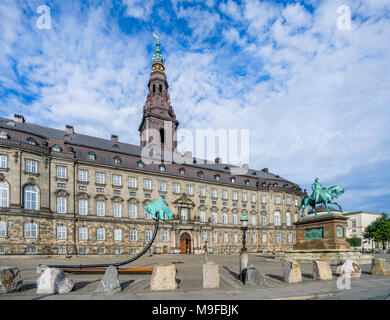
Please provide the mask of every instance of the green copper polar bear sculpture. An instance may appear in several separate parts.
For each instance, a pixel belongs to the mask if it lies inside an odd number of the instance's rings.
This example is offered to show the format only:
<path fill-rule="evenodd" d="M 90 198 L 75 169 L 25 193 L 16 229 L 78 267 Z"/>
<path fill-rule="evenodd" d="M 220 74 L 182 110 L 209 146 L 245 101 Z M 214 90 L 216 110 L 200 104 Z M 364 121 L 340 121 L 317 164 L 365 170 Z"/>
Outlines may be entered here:
<path fill-rule="evenodd" d="M 165 215 L 167 216 L 170 221 L 172 217 L 172 216 L 171 212 L 161 196 L 160 196 L 158 200 L 155 201 L 150 203 L 146 206 L 145 207 L 145 211 L 151 214 L 152 215 L 152 219 L 157 220 L 157 214 L 159 214 L 159 219 L 165 221 Z"/>

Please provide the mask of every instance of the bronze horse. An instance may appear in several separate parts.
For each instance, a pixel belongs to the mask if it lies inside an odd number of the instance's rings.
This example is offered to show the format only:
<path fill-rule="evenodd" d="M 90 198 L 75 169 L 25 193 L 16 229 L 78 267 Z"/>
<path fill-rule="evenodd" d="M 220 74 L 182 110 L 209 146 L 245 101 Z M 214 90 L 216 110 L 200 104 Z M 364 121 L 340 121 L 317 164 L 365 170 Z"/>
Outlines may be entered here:
<path fill-rule="evenodd" d="M 302 216 L 300 217 L 305 217 L 304 213 L 306 208 L 310 205 L 312 208 L 315 215 L 317 215 L 315 208 L 316 204 L 323 204 L 326 208 L 328 213 L 330 214 L 328 206 L 328 203 L 334 204 L 338 206 L 341 212 L 343 210 L 342 209 L 340 205 L 333 200 L 335 198 L 339 198 L 337 197 L 344 193 L 344 188 L 340 186 L 333 186 L 329 188 L 328 189 L 324 188 L 320 191 L 319 200 L 318 202 L 315 202 L 309 195 L 302 198 L 301 201 L 298 211 L 302 208 Z"/>

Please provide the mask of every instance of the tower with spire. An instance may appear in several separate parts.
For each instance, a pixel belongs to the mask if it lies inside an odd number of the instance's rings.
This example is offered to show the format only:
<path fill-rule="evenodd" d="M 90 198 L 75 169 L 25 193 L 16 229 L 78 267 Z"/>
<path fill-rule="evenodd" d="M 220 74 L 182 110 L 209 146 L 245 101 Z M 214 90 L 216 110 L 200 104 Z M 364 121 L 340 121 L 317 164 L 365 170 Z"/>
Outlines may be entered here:
<path fill-rule="evenodd" d="M 141 123 L 139 127 L 140 135 L 140 143 L 142 147 L 150 143 L 155 143 L 161 145 L 162 150 L 175 150 L 177 146 L 176 133 L 179 123 L 176 119 L 176 116 L 170 102 L 168 91 L 168 84 L 165 73 L 164 59 L 161 53 L 160 42 L 159 36 L 153 35 L 157 38 L 156 42 L 155 53 L 152 58 L 152 64 L 150 78 L 148 84 L 148 92 L 143 110 L 143 115 Z M 151 129 L 154 129 L 154 134 L 152 134 Z M 158 134 L 156 137 L 156 131 Z"/>

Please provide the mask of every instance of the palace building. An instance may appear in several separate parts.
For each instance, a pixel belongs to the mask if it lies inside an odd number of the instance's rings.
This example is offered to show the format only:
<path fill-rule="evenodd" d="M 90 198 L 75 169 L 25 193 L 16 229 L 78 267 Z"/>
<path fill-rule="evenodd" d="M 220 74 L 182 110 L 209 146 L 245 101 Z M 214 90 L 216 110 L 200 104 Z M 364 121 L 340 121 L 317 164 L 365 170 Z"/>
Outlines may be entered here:
<path fill-rule="evenodd" d="M 232 174 L 232 165 L 224 164 L 219 157 L 211 164 L 193 157 L 191 153 L 185 153 L 186 162 L 182 164 L 174 163 L 148 164 L 143 161 L 141 155 L 143 147 L 151 141 L 150 128 L 160 133 L 161 149 L 176 152 L 175 133 L 179 125 L 168 95 L 168 86 L 159 41 L 157 43 L 140 127 L 140 146 L 125 143 L 113 134 L 109 140 L 77 133 L 72 126 L 66 124 L 65 131 L 26 122 L 23 116 L 15 114 L 13 119 L 0 118 L 0 254 L 134 254 L 140 252 L 151 239 L 155 223 L 143 208 L 150 202 L 162 197 L 173 213 L 173 219 L 161 223 L 152 251 L 156 253 L 202 253 L 205 241 L 211 253 L 237 253 L 242 245 L 242 234 L 240 220 L 243 213 L 248 215 L 247 245 L 249 252 L 274 251 L 287 251 L 291 249 L 295 240 L 295 228 L 293 224 L 297 219 L 300 200 L 304 193 L 298 185 L 266 170 L 248 169 L 245 174 L 237 175 Z"/>

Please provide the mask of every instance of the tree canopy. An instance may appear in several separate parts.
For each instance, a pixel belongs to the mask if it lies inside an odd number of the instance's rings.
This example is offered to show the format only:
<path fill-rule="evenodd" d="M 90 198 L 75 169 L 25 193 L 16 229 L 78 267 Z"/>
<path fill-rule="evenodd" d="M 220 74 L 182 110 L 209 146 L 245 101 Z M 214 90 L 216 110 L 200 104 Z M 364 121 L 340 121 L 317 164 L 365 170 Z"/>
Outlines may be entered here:
<path fill-rule="evenodd" d="M 363 235 L 365 239 L 372 239 L 377 242 L 386 243 L 384 242 L 390 241 L 390 220 L 388 215 L 384 213 L 383 213 L 381 217 L 378 218 L 369 225 L 365 230 L 364 235 Z"/>

